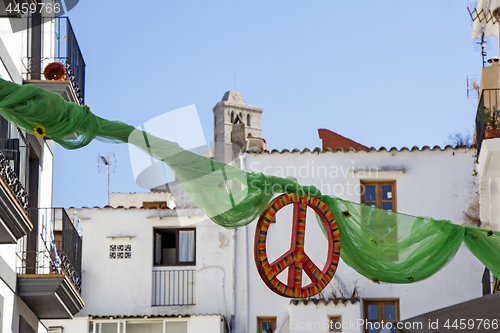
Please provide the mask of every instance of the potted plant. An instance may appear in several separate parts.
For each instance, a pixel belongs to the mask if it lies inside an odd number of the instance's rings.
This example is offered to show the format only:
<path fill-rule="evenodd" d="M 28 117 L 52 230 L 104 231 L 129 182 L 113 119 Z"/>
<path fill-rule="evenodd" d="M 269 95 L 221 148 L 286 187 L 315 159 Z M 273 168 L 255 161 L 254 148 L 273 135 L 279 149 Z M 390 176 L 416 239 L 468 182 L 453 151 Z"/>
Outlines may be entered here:
<path fill-rule="evenodd" d="M 64 65 L 62 63 L 58 62 L 53 62 L 48 65 L 45 68 L 43 73 L 46 80 L 66 80 L 66 69 Z"/>
<path fill-rule="evenodd" d="M 500 137 L 500 131 L 498 127 L 498 114 L 496 108 L 497 107 L 492 107 L 491 111 L 489 108 L 485 108 L 485 122 L 486 126 L 485 135 L 485 139 L 491 138 L 495 138 Z"/>

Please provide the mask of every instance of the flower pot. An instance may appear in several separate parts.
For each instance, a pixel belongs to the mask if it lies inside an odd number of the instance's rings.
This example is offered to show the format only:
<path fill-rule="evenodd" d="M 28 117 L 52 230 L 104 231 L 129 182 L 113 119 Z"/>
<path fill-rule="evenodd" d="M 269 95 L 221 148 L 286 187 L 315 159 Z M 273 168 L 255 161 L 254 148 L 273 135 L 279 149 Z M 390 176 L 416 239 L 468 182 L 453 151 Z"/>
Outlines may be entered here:
<path fill-rule="evenodd" d="M 48 65 L 45 68 L 43 73 L 46 80 L 65 80 L 66 78 L 66 71 L 65 67 L 62 63 L 58 62 L 53 62 Z"/>
<path fill-rule="evenodd" d="M 485 132 L 485 137 L 483 138 L 487 139 L 492 138 L 496 138 L 500 137 L 500 130 L 498 129 L 487 129 Z"/>

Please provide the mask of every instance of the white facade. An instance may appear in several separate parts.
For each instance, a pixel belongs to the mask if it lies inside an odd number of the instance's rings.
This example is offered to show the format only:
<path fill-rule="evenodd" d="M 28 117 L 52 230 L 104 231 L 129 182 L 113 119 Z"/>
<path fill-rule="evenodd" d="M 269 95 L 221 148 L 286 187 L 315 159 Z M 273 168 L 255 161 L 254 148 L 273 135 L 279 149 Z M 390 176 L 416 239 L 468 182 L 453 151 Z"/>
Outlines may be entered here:
<path fill-rule="evenodd" d="M 479 138 L 483 141 L 480 144 L 476 142 L 479 146 L 478 161 L 477 169 L 479 177 L 480 209 L 480 217 L 483 227 L 496 230 L 500 230 L 500 210 L 499 212 L 500 192 L 499 188 L 500 182 L 500 168 L 498 167 L 500 160 L 500 138 L 491 138 L 487 139 Z M 487 67 L 483 67 L 482 72 L 480 90 L 479 95 L 477 120 L 481 117 L 480 112 L 486 113 L 482 116 L 487 118 L 486 112 L 497 106 L 500 97 L 499 82 L 499 72 L 500 68 L 498 62 L 493 62 Z M 476 121 L 476 134 L 481 131 Z"/>
<path fill-rule="evenodd" d="M 176 206 L 171 194 L 168 192 L 150 192 L 148 193 L 111 193 L 110 199 L 110 203 L 112 207 L 116 207 L 120 206 L 127 207 L 135 207 L 139 208 L 144 206 L 144 204 L 153 203 L 164 203 L 167 207 L 172 209 Z"/>
<path fill-rule="evenodd" d="M 299 301 L 279 296 L 269 290 L 260 277 L 255 266 L 254 253 L 255 223 L 235 230 L 227 230 L 206 219 L 198 210 L 141 209 L 133 208 L 85 208 L 75 210 L 84 231 L 83 276 L 82 294 L 87 306 L 71 321 L 50 321 L 50 327 L 61 327 L 70 332 L 88 332 L 102 324 L 114 332 L 128 332 L 135 327 L 159 333 L 172 322 L 185 323 L 175 328 L 182 332 L 224 332 L 230 324 L 233 332 L 258 332 L 258 317 L 275 321 L 281 332 L 328 332 L 330 316 L 339 316 L 344 327 L 342 332 L 363 332 L 363 326 L 355 326 L 364 316 L 364 304 L 368 301 L 387 299 L 398 301 L 399 321 L 481 296 L 481 279 L 484 267 L 463 245 L 450 264 L 429 279 L 413 284 L 375 284 L 341 262 L 332 281 L 315 300 Z M 470 197 L 474 150 L 467 148 L 448 148 L 367 151 L 315 151 L 249 154 L 243 156 L 245 170 L 284 177 L 293 176 L 303 185 L 316 185 L 322 192 L 355 202 L 360 202 L 359 183 L 368 180 L 396 180 L 397 211 L 417 216 L 430 216 L 436 219 L 449 219 L 458 224 L 463 223 L 462 213 Z M 196 263 L 190 266 L 155 265 L 155 229 L 196 228 Z M 268 256 L 275 259 L 290 247 L 291 211 L 284 209 L 268 232 Z M 307 220 L 305 252 L 320 265 L 325 261 L 326 242 L 311 213 Z M 182 270 L 192 270 L 195 277 L 179 284 L 176 291 L 155 288 L 154 274 L 170 274 Z M 153 305 L 156 298 L 165 299 L 193 284 L 194 305 Z M 130 245 L 131 258 L 109 259 L 112 245 Z M 173 280 L 165 283 L 173 286 Z"/>
<path fill-rule="evenodd" d="M 73 320 L 51 321 L 49 326 L 73 332 L 129 332 L 139 327 L 145 332 L 210 332 L 265 333 L 272 329 L 282 333 L 301 332 L 328 332 L 333 318 L 342 322 L 342 332 L 365 332 L 359 321 L 365 318 L 367 305 L 384 300 L 392 302 L 399 321 L 481 296 L 481 279 L 485 267 L 462 245 L 453 261 L 432 277 L 420 282 L 408 284 L 375 284 L 341 262 L 332 281 L 319 295 L 309 300 L 292 300 L 277 295 L 264 284 L 257 270 L 254 257 L 256 221 L 245 227 L 230 231 L 217 226 L 196 209 L 166 209 L 124 208 L 128 205 L 137 206 L 145 195 L 159 194 L 116 194 L 113 206 L 121 208 L 84 208 L 75 210 L 84 231 L 83 278 L 83 295 L 87 305 Z M 457 224 L 464 224 L 463 215 L 471 196 L 474 150 L 467 148 L 425 148 L 419 149 L 341 150 L 314 150 L 253 153 L 244 153 L 240 161 L 244 170 L 282 177 L 295 177 L 301 185 L 315 185 L 325 194 L 360 203 L 362 194 L 361 183 L 379 181 L 392 182 L 391 195 L 396 211 L 416 216 L 429 216 L 435 219 L 448 219 Z M 290 248 L 292 209 L 282 208 L 268 231 L 267 253 L 271 262 Z M 227 92 L 227 101 L 219 102 L 214 109 L 216 137 L 228 145 L 234 140 L 231 130 L 242 132 L 226 119 L 235 105 L 244 103 L 240 94 Z M 307 216 L 305 251 L 320 268 L 325 264 L 327 242 L 310 211 Z M 172 259 L 180 258 L 180 231 L 190 233 L 195 228 L 196 260 L 186 267 Z M 176 234 L 176 249 L 164 247 L 163 240 Z M 192 299 L 178 296 L 185 288 Z M 176 208 L 191 208 L 183 196 L 184 203 Z M 175 272 L 190 270 L 187 278 Z M 277 277 L 286 282 L 286 272 Z M 118 249 L 125 253 L 118 259 Z M 231 149 L 230 154 L 233 159 L 236 151 Z M 182 301 L 171 302 L 176 297 Z M 220 152 L 224 159 L 229 156 Z"/>
<path fill-rule="evenodd" d="M 300 185 L 315 185 L 324 193 L 359 203 L 361 198 L 359 189 L 360 181 L 379 180 L 396 180 L 397 211 L 416 216 L 430 216 L 436 219 L 448 219 L 457 224 L 463 224 L 462 213 L 470 197 L 474 150 L 467 148 L 448 148 L 443 149 L 435 148 L 390 150 L 350 151 L 314 151 L 250 154 L 246 154 L 244 158 L 246 171 L 261 172 L 282 177 L 296 177 Z M 301 302 L 295 303 L 270 291 L 261 279 L 255 267 L 253 256 L 255 223 L 237 230 L 237 283 L 236 332 L 258 332 L 257 317 L 276 317 L 278 325 L 285 318 L 282 332 L 328 332 L 327 324 L 329 316 L 340 315 L 343 323 L 349 323 L 364 318 L 363 305 L 366 300 L 393 299 L 399 301 L 399 319 L 403 320 L 424 313 L 482 296 L 480 282 L 485 267 L 462 245 L 453 261 L 435 275 L 421 282 L 410 284 L 375 284 L 341 262 L 331 283 L 322 293 L 323 299 L 333 299 L 334 293 L 337 297 L 350 299 L 355 288 L 360 302 L 343 301 L 336 304 L 332 301 L 325 303 Z M 271 224 L 268 234 L 268 254 L 271 261 L 290 248 L 291 218 L 291 209 L 278 216 L 276 224 Z M 312 259 L 324 265 L 326 241 L 310 213 L 311 219 L 307 218 L 305 250 Z M 341 332 L 363 332 L 362 328 L 345 327 Z M 281 280 L 286 282 L 286 276 Z"/>
<path fill-rule="evenodd" d="M 48 328 L 47 317 L 71 318 L 71 311 L 76 311 L 72 302 L 76 300 L 76 307 L 84 305 L 74 285 L 76 280 L 61 270 L 61 261 L 57 265 L 46 248 L 51 246 L 49 227 L 49 221 L 56 225 L 56 215 L 52 209 L 53 166 L 54 160 L 54 142 L 48 138 L 39 138 L 21 131 L 0 117 L 0 149 L 1 153 L 0 206 L 0 276 L 0 333 L 16 333 L 47 332 Z M 67 96 L 76 96 L 69 81 L 46 81 L 42 73 L 46 64 L 55 61 L 56 51 L 56 20 L 47 19 L 37 27 L 27 17 L 6 18 L 6 5 L 2 1 L 0 8 L 0 78 L 20 84 L 48 84 L 45 88 L 60 93 L 68 100 L 75 100 Z M 57 288 L 68 288 L 63 292 L 48 287 L 49 281 Z M 14 32 L 11 26 L 12 21 L 21 30 Z M 46 1 L 48 7 L 55 2 Z M 64 257 L 61 251 L 60 256 L 59 261 Z M 42 66 L 30 66 L 36 63 Z M 13 179 L 19 179 L 19 183 Z"/>
<path fill-rule="evenodd" d="M 0 244 L 0 332 L 20 332 L 20 325 L 28 325 L 36 332 L 47 332 L 46 328 L 34 313 L 16 293 L 17 278 L 16 274 L 20 265 L 18 252 L 27 238 L 26 237 L 19 239 L 18 244 Z M 0 67 L 0 78 L 22 84 L 23 56 L 26 52 L 27 29 L 13 34 L 8 18 L 0 18 Z M 43 156 L 38 170 L 39 176 L 39 190 L 38 194 L 39 202 L 34 206 L 44 205 L 51 207 L 52 200 L 53 142 L 49 140 L 38 140 Z M 20 24 L 28 24 L 25 20 L 19 19 Z M 27 173 L 28 169 L 23 171 Z"/>
<path fill-rule="evenodd" d="M 84 232 L 82 296 L 87 304 L 73 321 L 50 321 L 50 327 L 63 327 L 65 332 L 88 332 L 87 327 L 107 323 L 114 328 L 114 332 L 124 326 L 127 332 L 162 332 L 164 324 L 168 331 L 175 328 L 174 332 L 222 332 L 226 321 L 233 312 L 234 287 L 233 278 L 234 256 L 234 231 L 225 229 L 208 220 L 197 210 L 182 210 L 134 208 L 83 208 L 75 210 Z M 155 260 L 155 230 L 190 230 L 195 227 L 195 236 L 196 242 L 194 263 L 187 265 L 165 265 Z M 123 246 L 123 251 L 131 254 L 120 257 L 112 257 L 112 252 L 117 252 L 119 246 Z M 68 212 L 73 215 L 73 209 Z"/>
<path fill-rule="evenodd" d="M 20 316 L 37 332 L 46 332 L 47 328 L 42 323 L 33 311 L 28 307 L 17 293 L 16 289 L 17 281 L 16 275 L 22 265 L 20 251 L 26 250 L 25 245 L 27 240 L 25 236 L 19 240 L 17 244 L 5 245 L 7 244 L 0 244 L 0 262 L 4 261 L 5 266 L 0 269 L 0 308 L 3 308 L 0 324 L 3 330 L 0 332 L 19 332 Z M 38 203 L 36 207 L 52 207 L 52 188 L 53 166 L 53 141 L 49 140 L 39 140 L 42 144 L 43 154 L 43 158 L 39 166 L 39 174 Z M 42 220 L 38 220 L 38 230 L 42 230 Z M 41 248 L 42 244 L 42 240 L 38 238 L 38 247 Z"/>

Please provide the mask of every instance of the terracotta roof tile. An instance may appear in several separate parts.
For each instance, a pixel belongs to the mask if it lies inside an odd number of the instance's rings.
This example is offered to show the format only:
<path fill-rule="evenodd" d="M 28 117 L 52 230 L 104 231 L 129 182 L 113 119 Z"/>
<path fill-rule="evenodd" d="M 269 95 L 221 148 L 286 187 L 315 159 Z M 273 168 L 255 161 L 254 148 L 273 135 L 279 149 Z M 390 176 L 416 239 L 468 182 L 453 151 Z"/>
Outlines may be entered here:
<path fill-rule="evenodd" d="M 295 305 L 301 304 L 306 305 L 310 303 L 316 305 L 320 303 L 327 305 L 331 303 L 332 303 L 336 305 L 339 303 L 345 304 L 351 302 L 349 303 L 354 304 L 360 301 L 359 297 L 352 297 L 350 298 L 346 298 L 326 299 L 328 300 L 322 299 L 311 298 L 307 299 L 294 299 L 290 301 L 290 304 Z"/>
<path fill-rule="evenodd" d="M 264 150 L 261 152 L 247 152 L 247 154 L 269 154 L 298 153 L 302 154 L 307 153 L 325 153 L 330 152 L 337 153 L 342 152 L 346 153 L 373 152 L 389 152 L 396 151 L 394 152 L 413 151 L 425 151 L 427 150 L 432 151 L 436 150 L 443 151 L 449 149 L 453 150 L 466 149 L 474 149 L 477 147 L 475 145 L 467 146 L 455 146 L 447 145 L 443 147 L 436 145 L 432 148 L 426 145 L 421 148 L 414 146 L 410 148 L 404 147 L 401 148 L 391 147 L 388 149 L 383 146 L 379 148 L 371 147 L 365 150 L 364 148 L 358 148 L 357 150 L 351 147 L 345 149 L 340 147 L 333 150 L 330 148 L 326 148 L 322 150 L 319 148 L 314 148 L 312 151 L 308 148 L 304 148 L 302 151 L 297 148 L 290 150 L 286 148 L 280 151 L 276 149 L 270 150 Z"/>

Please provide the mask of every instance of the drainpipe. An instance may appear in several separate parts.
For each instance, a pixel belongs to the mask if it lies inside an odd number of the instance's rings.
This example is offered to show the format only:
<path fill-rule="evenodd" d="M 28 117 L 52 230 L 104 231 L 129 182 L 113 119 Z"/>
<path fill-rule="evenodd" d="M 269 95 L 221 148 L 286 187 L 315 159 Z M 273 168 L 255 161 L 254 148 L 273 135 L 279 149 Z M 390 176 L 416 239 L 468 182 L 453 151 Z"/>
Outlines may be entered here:
<path fill-rule="evenodd" d="M 233 290 L 232 296 L 233 298 L 233 305 L 231 321 L 231 327 L 230 332 L 232 333 L 234 330 L 236 318 L 236 291 L 237 293 L 236 286 L 236 280 L 237 276 L 236 271 L 236 259 L 237 233 L 237 229 L 236 227 L 233 231 L 233 262 L 233 282 L 232 280 Z"/>
<path fill-rule="evenodd" d="M 287 311 L 283 316 L 277 327 L 274 332 L 275 333 L 280 333 L 286 321 L 288 320 L 289 316 L 289 311 Z"/>
<path fill-rule="evenodd" d="M 245 294 L 246 298 L 245 307 L 246 307 L 245 312 L 245 333 L 249 333 L 249 327 L 250 307 L 250 303 L 249 280 L 249 266 L 248 235 L 248 225 L 244 227 L 244 249 L 245 255 L 244 253 L 245 261 Z M 240 166 L 246 173 L 246 169 L 245 162 L 246 156 L 243 154 L 239 156 L 240 162 Z"/>
<path fill-rule="evenodd" d="M 244 227 L 245 233 L 245 257 L 246 275 L 245 284 L 246 306 L 246 333 L 249 333 L 249 327 L 250 307 L 249 309 L 250 302 L 249 281 L 249 261 L 248 240 L 248 225 Z"/>

